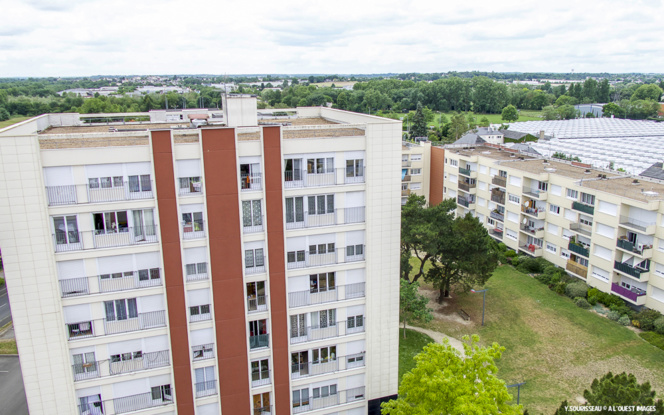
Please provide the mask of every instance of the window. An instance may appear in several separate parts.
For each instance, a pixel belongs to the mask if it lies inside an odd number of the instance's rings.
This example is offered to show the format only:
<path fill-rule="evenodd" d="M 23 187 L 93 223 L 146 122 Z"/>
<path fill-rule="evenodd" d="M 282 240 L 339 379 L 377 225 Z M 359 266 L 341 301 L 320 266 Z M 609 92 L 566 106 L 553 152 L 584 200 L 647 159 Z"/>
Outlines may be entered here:
<path fill-rule="evenodd" d="M 103 188 L 101 189 L 116 187 L 123 187 L 123 176 L 115 176 L 111 177 L 89 178 L 88 180 L 90 189 L 98 189 Z"/>
<path fill-rule="evenodd" d="M 76 380 L 80 379 L 84 379 L 90 377 L 96 377 L 97 369 L 97 365 L 94 352 L 87 352 L 89 353 L 76 354 L 72 356 L 73 362 L 73 366 L 74 376 Z"/>
<path fill-rule="evenodd" d="M 313 293 L 332 291 L 336 289 L 335 280 L 335 275 L 334 271 L 329 273 L 325 273 L 317 274 L 310 275 L 310 292 Z"/>
<path fill-rule="evenodd" d="M 549 211 L 554 214 L 559 215 L 560 213 L 560 207 L 556 205 L 550 204 L 549 205 Z"/>
<path fill-rule="evenodd" d="M 165 385 L 157 386 L 151 388 L 151 393 L 153 401 L 159 400 L 167 402 L 172 402 L 172 396 L 171 387 L 170 383 Z"/>
<path fill-rule="evenodd" d="M 568 259 L 570 258 L 570 254 L 569 251 L 565 250 L 566 249 L 561 249 L 561 257 Z"/>
<path fill-rule="evenodd" d="M 548 191 L 548 183 L 544 182 L 538 182 L 538 190 L 544 192 Z"/>
<path fill-rule="evenodd" d="M 193 321 L 198 321 L 207 320 L 211 318 L 210 313 L 210 304 L 205 305 L 193 306 L 189 307 L 190 317 L 190 321 L 195 322 Z"/>
<path fill-rule="evenodd" d="M 450 165 L 453 166 L 458 166 L 458 160 L 454 159 L 450 159 Z"/>
<path fill-rule="evenodd" d="M 507 172 L 502 170 L 499 170 L 499 177 L 506 178 L 507 178 Z"/>
<path fill-rule="evenodd" d="M 261 320 L 249 321 L 250 343 L 250 348 L 252 349 L 262 347 L 266 347 L 269 345 L 268 340 L 267 326 L 267 322 L 266 318 Z"/>
<path fill-rule="evenodd" d="M 260 281 L 256 282 L 246 283 L 247 295 L 248 307 L 248 311 L 266 310 L 265 283 L 265 281 Z"/>
<path fill-rule="evenodd" d="M 245 267 L 250 273 L 251 271 L 258 272 L 264 265 L 264 261 L 263 248 L 259 248 L 257 249 L 253 249 L 245 250 Z"/>
<path fill-rule="evenodd" d="M 347 367 L 352 367 L 363 366 L 364 364 L 364 353 L 360 353 L 362 354 L 359 354 L 347 357 Z"/>
<path fill-rule="evenodd" d="M 410 161 L 421 161 L 422 157 L 422 155 L 420 154 L 412 154 L 410 159 L 412 160 Z"/>
<path fill-rule="evenodd" d="M 363 315 L 357 315 L 359 316 L 354 316 L 348 317 L 347 322 L 347 327 L 348 331 L 362 331 L 363 329 Z"/>
<path fill-rule="evenodd" d="M 555 254 L 557 253 L 557 249 L 556 245 L 546 242 L 546 247 L 547 251 L 548 251 Z"/>
<path fill-rule="evenodd" d="M 317 387 L 312 389 L 312 398 L 314 399 L 319 398 L 323 398 L 329 396 L 336 395 L 337 393 L 337 386 L 338 385 L 334 384 L 332 385 Z"/>
<path fill-rule="evenodd" d="M 207 262 L 202 262 L 200 263 L 196 263 L 186 264 L 185 269 L 186 267 L 186 276 L 188 281 L 193 280 L 207 278 Z"/>
<path fill-rule="evenodd" d="M 293 396 L 292 403 L 293 401 L 293 408 L 297 408 L 301 406 L 304 406 L 309 405 L 309 392 L 308 388 L 304 388 L 306 389 L 295 390 L 292 392 Z"/>
<path fill-rule="evenodd" d="M 56 245 L 62 245 L 80 243 L 80 238 L 77 225 L 77 220 L 76 216 L 59 216 L 57 217 L 53 217 L 53 221 L 55 233 Z"/>
<path fill-rule="evenodd" d="M 85 415 L 90 414 L 90 415 L 95 414 L 103 414 L 103 408 L 100 394 L 97 394 L 79 398 L 79 403 L 80 413 Z"/>
<path fill-rule="evenodd" d="M 302 159 L 284 159 L 284 180 L 287 182 L 298 181 L 302 180 Z"/>
<path fill-rule="evenodd" d="M 333 253 L 335 252 L 335 244 L 333 243 L 327 243 L 329 244 L 325 244 L 311 245 L 309 247 L 309 254 L 312 255 L 320 254 Z"/>
<path fill-rule="evenodd" d="M 251 361 L 251 376 L 252 382 L 255 386 L 269 383 L 269 363 L 268 359 L 261 359 L 263 360 Z"/>
<path fill-rule="evenodd" d="M 290 316 L 291 331 L 290 336 L 292 338 L 302 337 L 307 335 L 306 324 L 306 314 L 301 314 L 295 315 Z"/>
<path fill-rule="evenodd" d="M 253 395 L 253 406 L 254 410 L 253 415 L 268 415 L 271 413 L 270 394 L 269 392 L 265 392 L 265 393 Z"/>
<path fill-rule="evenodd" d="M 262 226 L 262 219 L 261 200 L 252 200 L 250 201 L 242 201 L 242 213 L 243 227 Z"/>
<path fill-rule="evenodd" d="M 567 197 L 574 200 L 578 199 L 578 191 L 568 188 L 567 191 Z"/>
<path fill-rule="evenodd" d="M 182 213 L 183 228 L 183 232 L 186 233 L 195 232 L 199 232 L 204 230 L 202 212 L 194 212 L 190 213 Z"/>
<path fill-rule="evenodd" d="M 193 346 L 192 348 L 193 354 L 193 358 L 194 360 L 199 359 L 205 359 L 214 357 L 213 352 L 213 344 L 207 344 L 205 345 Z"/>
<path fill-rule="evenodd" d="M 139 192 L 146 192 L 151 191 L 151 182 L 150 175 L 134 175 L 128 176 L 129 182 L 129 191 L 134 193 Z M 200 177 L 199 179 L 198 187 L 200 192 Z"/>
<path fill-rule="evenodd" d="M 495 226 L 495 220 L 488 217 L 486 219 L 487 224 L 490 225 Z"/>
<path fill-rule="evenodd" d="M 334 158 L 313 158 L 307 160 L 307 174 L 319 174 L 334 173 Z"/>
<path fill-rule="evenodd" d="M 303 250 L 299 251 L 293 251 L 287 252 L 287 262 L 289 263 L 304 262 L 305 260 L 305 252 L 306 251 Z"/>
<path fill-rule="evenodd" d="M 586 267 L 588 267 L 589 261 L 590 260 L 580 257 L 577 256 L 576 262 Z"/>
<path fill-rule="evenodd" d="M 595 196 L 590 194 L 584 193 L 582 191 L 581 196 L 581 202 L 588 205 L 594 206 L 595 202 Z"/>
<path fill-rule="evenodd" d="M 110 357 L 111 363 L 116 363 L 130 361 L 136 359 L 142 359 L 143 355 L 142 351 L 137 351 L 133 352 L 129 352 L 120 354 L 111 355 Z"/>
<path fill-rule="evenodd" d="M 127 211 L 119 211 L 115 212 L 93 213 L 93 218 L 95 233 L 97 235 L 121 232 L 128 232 L 128 218 Z"/>
<path fill-rule="evenodd" d="M 337 355 L 336 350 L 336 346 L 330 346 L 328 347 L 324 347 L 312 350 L 312 364 L 318 364 L 325 363 L 329 361 L 335 361 Z"/>
<path fill-rule="evenodd" d="M 334 194 L 328 195 L 308 196 L 307 200 L 308 202 L 308 215 L 321 215 L 325 214 L 334 213 Z"/>
<path fill-rule="evenodd" d="M 125 320 L 129 318 L 137 318 L 138 315 L 137 310 L 137 303 L 135 297 L 130 299 L 124 299 L 112 301 L 105 301 L 104 306 L 106 317 L 106 321 Z"/>
<path fill-rule="evenodd" d="M 364 161 L 361 159 L 357 159 L 353 160 L 346 160 L 346 178 L 357 177 L 364 177 L 364 165 L 363 167 Z"/>
<path fill-rule="evenodd" d="M 304 197 L 295 197 L 293 198 L 285 198 L 286 214 L 286 223 L 304 222 L 304 214 L 303 205 Z"/>
<path fill-rule="evenodd" d="M 364 252 L 363 253 L 364 245 L 360 244 L 358 245 L 350 245 L 346 247 L 346 256 L 348 257 L 359 256 L 363 256 Z"/>
<path fill-rule="evenodd" d="M 411 175 L 421 175 L 421 168 L 416 168 L 418 169 L 411 169 Z"/>
<path fill-rule="evenodd" d="M 216 392 L 216 384 L 214 366 L 207 366 L 209 367 L 199 368 L 195 369 L 195 383 L 196 395 L 197 397 L 204 396 L 208 396 Z"/>
<path fill-rule="evenodd" d="M 255 163 L 253 164 L 240 164 L 241 190 L 257 189 L 261 189 L 261 182 L 260 163 Z"/>
<path fill-rule="evenodd" d="M 508 198 L 510 202 L 517 204 L 520 204 L 520 197 L 519 197 L 515 195 L 509 194 Z"/>
<path fill-rule="evenodd" d="M 312 328 L 324 328 L 336 326 L 336 309 L 331 309 L 327 310 L 316 311 L 311 313 L 311 318 Z"/>
<path fill-rule="evenodd" d="M 581 216 L 579 218 L 579 222 L 584 225 L 592 227 L 593 223 L 592 219 L 587 217 Z"/>

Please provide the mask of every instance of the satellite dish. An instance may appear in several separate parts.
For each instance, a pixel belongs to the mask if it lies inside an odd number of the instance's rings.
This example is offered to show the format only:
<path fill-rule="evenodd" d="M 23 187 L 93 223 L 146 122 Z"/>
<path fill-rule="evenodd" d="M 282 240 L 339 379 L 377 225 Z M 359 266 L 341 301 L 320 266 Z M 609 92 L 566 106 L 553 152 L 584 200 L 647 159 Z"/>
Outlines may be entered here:
<path fill-rule="evenodd" d="M 529 222 L 528 221 L 526 218 L 524 218 L 522 223 L 525 225 Z"/>

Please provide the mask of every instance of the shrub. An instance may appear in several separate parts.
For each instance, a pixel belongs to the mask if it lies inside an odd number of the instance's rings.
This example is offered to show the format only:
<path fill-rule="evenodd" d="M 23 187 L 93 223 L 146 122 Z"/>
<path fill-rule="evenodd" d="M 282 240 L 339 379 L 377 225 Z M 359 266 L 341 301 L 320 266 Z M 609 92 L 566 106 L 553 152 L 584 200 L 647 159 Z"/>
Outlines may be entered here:
<path fill-rule="evenodd" d="M 497 244 L 497 250 L 500 252 L 506 253 L 507 249 L 507 246 L 503 243 L 501 242 Z"/>
<path fill-rule="evenodd" d="M 617 312 L 622 316 L 623 315 L 627 315 L 631 319 L 632 316 L 634 312 L 629 307 L 624 304 L 619 304 L 621 305 L 611 305 L 610 309 Z"/>
<path fill-rule="evenodd" d="M 557 293 L 561 295 L 564 295 L 565 293 L 566 283 L 562 281 L 560 281 L 554 286 L 553 290 Z"/>
<path fill-rule="evenodd" d="M 575 304 L 579 307 L 584 309 L 588 309 L 592 306 L 591 305 L 586 299 L 581 297 L 577 297 L 576 299 L 575 297 Z"/>
<path fill-rule="evenodd" d="M 522 260 L 519 265 L 518 270 L 525 273 L 540 273 L 543 271 L 542 264 L 534 258 L 527 257 Z"/>
<path fill-rule="evenodd" d="M 517 257 L 517 253 L 515 251 L 511 250 L 507 250 L 505 253 L 505 256 L 510 258 L 514 258 Z"/>
<path fill-rule="evenodd" d="M 645 309 L 633 315 L 633 319 L 639 322 L 639 324 L 637 327 L 647 331 L 651 331 L 655 329 L 654 323 L 658 318 L 662 317 L 661 313 L 655 310 L 649 309 Z"/>
<path fill-rule="evenodd" d="M 587 301 L 593 306 L 595 306 L 597 303 L 597 297 L 595 296 L 588 296 L 588 297 Z"/>
<path fill-rule="evenodd" d="M 664 316 L 660 317 L 654 321 L 654 327 L 656 332 L 660 334 L 664 335 Z"/>
<path fill-rule="evenodd" d="M 630 321 L 629 316 L 628 316 L 625 314 L 618 319 L 618 323 L 624 326 L 628 326 L 630 323 Z"/>
<path fill-rule="evenodd" d="M 519 263 L 519 259 L 515 257 L 511 258 L 511 263 L 514 267 L 518 267 Z"/>
<path fill-rule="evenodd" d="M 549 275 L 553 275 L 558 272 L 559 268 L 555 266 L 548 266 L 544 268 L 543 273 Z"/>
<path fill-rule="evenodd" d="M 664 335 L 655 333 L 653 332 L 643 332 L 638 335 L 650 343 L 659 348 L 663 350 L 664 350 Z"/>
<path fill-rule="evenodd" d="M 607 318 L 614 321 L 618 321 L 620 317 L 620 313 L 612 310 L 607 313 Z"/>
<path fill-rule="evenodd" d="M 551 276 L 544 273 L 542 274 L 536 274 L 534 278 L 543 284 L 547 285 L 551 282 L 550 281 Z"/>
<path fill-rule="evenodd" d="M 571 298 L 576 298 L 578 297 L 585 298 L 587 294 L 588 290 L 588 286 L 583 282 L 579 281 L 580 282 L 575 282 L 567 284 L 565 291 L 566 295 Z"/>

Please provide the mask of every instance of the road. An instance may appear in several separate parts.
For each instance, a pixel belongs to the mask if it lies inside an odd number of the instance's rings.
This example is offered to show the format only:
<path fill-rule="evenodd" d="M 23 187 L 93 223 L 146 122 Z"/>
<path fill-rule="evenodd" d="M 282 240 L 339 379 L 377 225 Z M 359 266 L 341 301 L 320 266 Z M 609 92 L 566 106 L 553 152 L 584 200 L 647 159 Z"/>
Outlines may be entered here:
<path fill-rule="evenodd" d="M 20 367 L 19 360 L 17 356 L 0 356 L 0 415 L 29 415 L 28 410 Z"/>
<path fill-rule="evenodd" d="M 6 285 L 3 285 L 0 289 L 0 328 L 6 324 L 11 321 L 11 317 L 9 301 L 7 293 Z M 4 278 L 4 272 L 0 270 L 0 278 Z"/>

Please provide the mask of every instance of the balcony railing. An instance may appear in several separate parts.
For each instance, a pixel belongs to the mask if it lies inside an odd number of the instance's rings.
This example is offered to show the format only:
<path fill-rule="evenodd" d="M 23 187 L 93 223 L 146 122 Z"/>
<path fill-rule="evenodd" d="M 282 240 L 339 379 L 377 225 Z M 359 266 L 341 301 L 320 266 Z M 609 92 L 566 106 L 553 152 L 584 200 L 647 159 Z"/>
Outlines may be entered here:
<path fill-rule="evenodd" d="M 411 167 L 411 161 L 407 160 L 402 160 L 402 167 Z"/>
<path fill-rule="evenodd" d="M 347 356 L 335 357 L 328 360 L 315 362 L 307 362 L 291 365 L 291 378 L 294 379 L 320 375 L 365 366 L 365 352 Z"/>
<path fill-rule="evenodd" d="M 587 225 L 579 222 L 572 222 L 574 223 L 570 223 L 570 230 L 590 237 L 592 234 L 592 226 Z"/>
<path fill-rule="evenodd" d="M 121 414 L 146 409 L 154 407 L 168 405 L 173 403 L 173 392 L 174 388 L 169 387 L 168 393 L 160 392 L 150 392 L 124 397 L 112 399 L 112 403 L 115 410 L 114 414 Z M 108 413 L 114 413 L 109 411 Z"/>
<path fill-rule="evenodd" d="M 584 247 L 584 246 L 571 242 L 569 242 L 568 245 L 568 250 L 569 250 L 583 256 L 588 257 L 589 257 L 589 249 Z"/>
<path fill-rule="evenodd" d="M 470 192 L 471 189 L 475 189 L 476 187 L 476 183 L 469 183 L 462 181 L 458 181 L 458 188 L 466 192 Z"/>
<path fill-rule="evenodd" d="M 457 203 L 467 208 L 472 204 L 475 204 L 475 201 L 464 198 L 460 196 L 457 196 Z"/>
<path fill-rule="evenodd" d="M 542 238 L 544 231 L 544 227 L 531 226 L 523 224 L 521 224 L 520 227 L 521 230 L 538 238 Z"/>
<path fill-rule="evenodd" d="M 534 244 L 519 244 L 519 249 L 533 256 L 541 256 L 543 251 L 542 247 L 539 246 Z"/>
<path fill-rule="evenodd" d="M 99 230 L 91 231 L 64 231 L 53 234 L 55 248 L 55 252 L 61 252 L 118 247 L 159 242 L 158 241 L 157 225 L 150 226 L 121 228 L 117 231 L 108 232 Z"/>
<path fill-rule="evenodd" d="M 640 245 L 638 246 L 626 239 L 617 239 L 617 247 L 643 257 L 652 257 L 652 245 Z"/>
<path fill-rule="evenodd" d="M 284 172 L 284 188 L 291 188 L 314 187 L 348 184 L 357 184 L 365 182 L 365 168 L 364 166 L 358 170 L 348 171 L 343 168 L 331 169 L 318 173 L 309 173 L 305 170 L 288 171 Z"/>
<path fill-rule="evenodd" d="M 313 341 L 343 336 L 356 333 L 363 332 L 366 324 L 366 318 L 363 318 L 362 325 L 358 326 L 348 327 L 348 321 L 339 321 L 332 325 L 328 325 L 327 327 L 311 326 L 300 328 L 294 331 L 292 327 L 291 329 L 290 344 L 295 344 L 309 341 Z"/>
<path fill-rule="evenodd" d="M 412 178 L 411 175 L 404 175 L 402 178 L 402 182 L 410 182 Z"/>
<path fill-rule="evenodd" d="M 214 352 L 214 343 L 211 343 L 202 345 L 192 346 L 192 359 L 193 361 L 209 359 L 215 357 Z"/>
<path fill-rule="evenodd" d="M 286 229 L 292 229 L 307 228 L 345 224 L 360 223 L 365 222 L 365 206 L 353 207 L 335 209 L 334 212 L 321 214 L 310 214 L 307 210 L 300 215 L 296 214 L 295 217 L 286 217 Z"/>
<path fill-rule="evenodd" d="M 504 192 L 500 192 L 500 194 L 495 194 L 494 192 L 491 196 L 491 201 L 504 205 L 505 203 L 505 196 Z"/>
<path fill-rule="evenodd" d="M 215 395 L 217 394 L 216 379 L 207 381 L 195 383 L 196 398 Z"/>
<path fill-rule="evenodd" d="M 468 168 L 465 168 L 459 167 L 459 173 L 466 176 L 470 177 L 471 175 L 472 170 Z"/>
<path fill-rule="evenodd" d="M 251 233 L 262 232 L 264 229 L 264 225 L 265 221 L 264 216 L 261 215 L 260 219 L 258 220 L 252 220 L 252 223 L 247 225 L 243 225 L 243 233 L 246 234 Z"/>
<path fill-rule="evenodd" d="M 411 194 L 411 190 L 409 189 L 402 189 L 401 192 L 401 196 L 404 197 L 409 196 Z"/>
<path fill-rule="evenodd" d="M 252 387 L 257 387 L 271 384 L 270 370 L 262 370 L 255 372 L 252 371 L 251 376 Z"/>
<path fill-rule="evenodd" d="M 250 174 L 241 174 L 240 181 L 240 187 L 242 191 L 253 191 L 262 189 L 262 173 L 252 173 Z"/>
<path fill-rule="evenodd" d="M 46 193 L 49 206 L 56 206 L 80 204 L 119 201 L 149 199 L 154 198 L 151 181 L 143 186 L 142 191 L 140 184 L 137 188 L 134 183 L 123 182 L 122 186 L 90 188 L 88 184 L 77 185 L 46 186 Z"/>
<path fill-rule="evenodd" d="M 490 235 L 499 239 L 502 239 L 504 231 L 502 230 L 504 229 L 496 228 L 492 228 L 489 232 Z"/>
<path fill-rule="evenodd" d="M 196 239 L 205 237 L 205 220 L 198 220 L 200 221 L 188 222 L 182 222 L 183 239 Z"/>
<path fill-rule="evenodd" d="M 270 405 L 271 406 L 258 407 L 254 407 L 253 411 L 253 415 L 271 415 L 272 411 L 272 406 Z"/>
<path fill-rule="evenodd" d="M 262 295 L 260 296 L 254 296 L 247 298 L 247 305 L 248 313 L 252 313 L 266 311 L 268 310 L 267 295 Z"/>
<path fill-rule="evenodd" d="M 543 208 L 534 208 L 523 206 L 521 208 L 522 213 L 526 214 L 539 219 L 543 218 L 545 213 L 545 209 Z"/>
<path fill-rule="evenodd" d="M 292 413 L 301 413 L 324 408 L 337 405 L 348 403 L 365 399 L 365 386 L 355 388 L 336 392 L 337 393 L 326 396 L 306 398 L 308 399 L 305 401 L 293 401 Z"/>
<path fill-rule="evenodd" d="M 498 176 L 494 176 L 492 179 L 492 184 L 498 186 L 505 188 L 506 186 L 506 178 Z"/>
<path fill-rule="evenodd" d="M 645 269 L 626 264 L 619 261 L 614 261 L 614 269 L 618 271 L 622 272 L 637 279 L 641 279 L 642 274 L 649 272 L 649 269 Z"/>
<path fill-rule="evenodd" d="M 180 188 L 179 186 L 178 192 L 180 196 L 195 196 L 203 194 L 203 186 L 201 181 L 193 181 L 194 178 L 190 177 L 184 178 L 179 178 Z"/>
<path fill-rule="evenodd" d="M 152 272 L 152 270 L 160 271 L 156 268 L 151 270 L 124 272 L 99 276 L 85 277 L 59 280 L 62 298 L 93 294 L 155 287 L 162 285 L 161 272 Z"/>
<path fill-rule="evenodd" d="M 500 220 L 498 221 L 504 222 L 504 215 L 500 213 L 493 211 L 490 213 L 490 217 L 493 219 Z"/>
<path fill-rule="evenodd" d="M 533 189 L 529 187 L 524 187 L 522 190 L 523 194 L 531 198 L 543 201 L 547 199 L 547 193 L 548 192 L 537 189 Z"/>
<path fill-rule="evenodd" d="M 189 317 L 189 322 L 194 323 L 192 322 L 197 322 L 211 320 L 211 312 L 209 311 L 207 312 L 201 312 L 198 314 L 190 314 Z"/>
<path fill-rule="evenodd" d="M 324 290 L 307 290 L 288 293 L 288 303 L 291 308 L 337 301 L 352 299 L 357 298 L 361 298 L 365 296 L 365 283 L 363 282 L 358 283 L 336 286 L 332 288 L 328 287 Z"/>
<path fill-rule="evenodd" d="M 269 334 L 261 334 L 257 335 L 254 335 L 249 337 L 250 349 L 253 349 L 267 347 L 269 346 Z"/>
<path fill-rule="evenodd" d="M 594 213 L 594 207 L 580 202 L 574 201 L 572 204 L 572 209 L 591 215 L 595 214 Z"/>
<path fill-rule="evenodd" d="M 628 289 L 617 284 L 616 283 L 612 283 L 611 291 L 619 295 L 628 299 L 634 303 L 639 303 L 640 297 L 644 297 L 646 295 L 646 291 L 641 289 L 636 288 Z M 646 302 L 644 301 L 637 305 L 641 305 Z"/>
<path fill-rule="evenodd" d="M 245 263 L 245 274 L 249 275 L 252 274 L 262 273 L 266 272 L 266 269 L 264 264 L 265 258 L 263 258 L 263 264 L 258 266 L 255 262 L 253 266 L 247 267 Z"/>
<path fill-rule="evenodd" d="M 642 232 L 646 234 L 654 234 L 656 226 L 656 221 L 644 221 L 632 218 L 632 217 L 621 215 L 619 223 L 622 226 L 632 228 Z"/>
<path fill-rule="evenodd" d="M 587 277 L 588 268 L 570 259 L 569 261 L 568 259 L 566 266 L 566 270 L 567 270 L 575 274 L 584 278 L 588 278 Z"/>
<path fill-rule="evenodd" d="M 130 373 L 145 370 L 162 367 L 170 365 L 168 349 L 163 351 L 144 353 L 137 357 L 135 353 L 131 354 L 133 359 L 127 360 L 109 360 L 81 363 L 72 365 L 74 380 L 77 381 L 126 373 Z"/>
<path fill-rule="evenodd" d="M 323 254 L 311 254 L 307 251 L 304 251 L 304 257 L 296 253 L 295 261 L 291 262 L 287 262 L 287 269 L 293 269 L 311 267 L 330 265 L 341 263 L 345 263 L 361 261 L 365 259 L 364 253 L 366 249 L 363 245 L 358 245 L 363 247 L 361 254 L 349 255 L 348 256 L 346 248 L 337 248 L 334 252 L 330 252 Z"/>
<path fill-rule="evenodd" d="M 67 331 L 69 340 L 81 338 L 95 337 L 113 334 L 144 330 L 161 327 L 165 327 L 166 323 L 164 310 L 136 314 L 137 317 L 118 320 L 98 319 L 66 324 Z"/>

